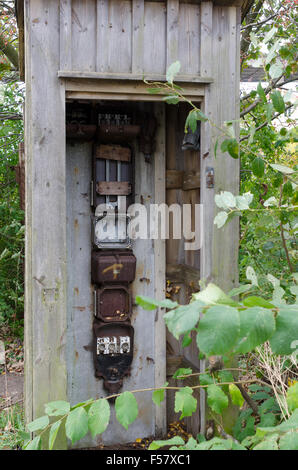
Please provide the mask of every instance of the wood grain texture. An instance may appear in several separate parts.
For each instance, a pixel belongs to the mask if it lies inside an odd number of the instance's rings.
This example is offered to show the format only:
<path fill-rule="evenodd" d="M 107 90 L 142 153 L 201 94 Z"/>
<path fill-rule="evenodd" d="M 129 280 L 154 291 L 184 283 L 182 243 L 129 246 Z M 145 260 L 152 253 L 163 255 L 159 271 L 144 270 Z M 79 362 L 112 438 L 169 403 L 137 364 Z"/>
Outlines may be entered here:
<path fill-rule="evenodd" d="M 57 70 L 60 65 L 59 51 L 60 47 L 58 35 L 52 33 L 59 30 L 60 17 L 58 8 L 52 8 L 51 0 L 26 0 L 26 34 L 26 134 L 25 139 L 27 160 L 26 165 L 26 296 L 25 314 L 26 360 L 25 370 L 26 380 L 25 391 L 26 419 L 36 418 L 44 414 L 44 404 L 54 400 L 67 399 L 67 375 L 65 351 L 66 313 L 66 205 L 65 182 L 65 108 L 64 87 L 57 78 Z M 58 440 L 57 447 L 64 443 Z"/>
<path fill-rule="evenodd" d="M 72 66 L 74 70 L 87 71 L 96 71 L 96 5 L 95 0 L 72 0 L 72 29 L 71 38 L 72 49 L 71 53 L 72 61 Z"/>
<path fill-rule="evenodd" d="M 106 159 L 120 161 L 130 162 L 131 160 L 131 149 L 126 147 L 122 147 L 118 145 L 106 145 L 103 144 L 99 145 L 95 145 L 94 151 L 95 153 L 95 158 Z"/>
<path fill-rule="evenodd" d="M 179 0 L 167 0 L 167 46 L 166 44 L 167 50 L 167 61 L 166 65 L 167 69 L 174 61 L 178 60 L 179 34 Z"/>
<path fill-rule="evenodd" d="M 144 66 L 144 10 L 144 0 L 132 0 L 132 74 L 143 74 Z"/>
<path fill-rule="evenodd" d="M 131 185 L 129 182 L 121 182 L 113 181 L 115 182 L 99 181 L 96 186 L 98 195 L 111 195 L 126 196 L 130 194 L 131 194 L 132 190 Z"/>
<path fill-rule="evenodd" d="M 72 67 L 72 5 L 72 0 L 60 0 L 60 70 L 67 70 Z"/>

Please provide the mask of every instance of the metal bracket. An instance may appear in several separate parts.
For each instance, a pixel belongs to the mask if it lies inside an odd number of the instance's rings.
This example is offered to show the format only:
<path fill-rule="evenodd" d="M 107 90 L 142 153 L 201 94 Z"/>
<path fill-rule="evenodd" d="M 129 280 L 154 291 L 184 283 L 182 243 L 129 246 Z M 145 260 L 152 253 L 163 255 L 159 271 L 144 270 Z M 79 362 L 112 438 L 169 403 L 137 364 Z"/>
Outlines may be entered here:
<path fill-rule="evenodd" d="M 206 187 L 211 189 L 214 188 L 214 168 L 212 167 L 206 167 L 205 173 L 206 179 Z"/>

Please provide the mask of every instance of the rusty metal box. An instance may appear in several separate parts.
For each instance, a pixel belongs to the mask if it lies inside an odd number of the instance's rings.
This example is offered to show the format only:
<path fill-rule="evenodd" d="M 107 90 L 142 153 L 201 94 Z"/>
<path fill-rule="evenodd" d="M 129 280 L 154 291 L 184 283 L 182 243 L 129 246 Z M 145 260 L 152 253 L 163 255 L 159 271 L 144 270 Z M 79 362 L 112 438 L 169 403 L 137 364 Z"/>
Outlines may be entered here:
<path fill-rule="evenodd" d="M 91 259 L 91 269 L 92 283 L 96 284 L 109 283 L 130 283 L 135 279 L 136 263 L 136 258 L 132 252 L 126 251 L 109 251 L 105 252 L 93 251 Z"/>
<path fill-rule="evenodd" d="M 125 321 L 130 318 L 131 310 L 131 296 L 129 290 L 125 286 L 121 285 L 117 285 L 107 286 L 106 285 L 102 288 L 95 290 L 96 294 L 96 299 L 95 314 L 96 318 L 100 319 L 105 322 L 118 322 Z"/>

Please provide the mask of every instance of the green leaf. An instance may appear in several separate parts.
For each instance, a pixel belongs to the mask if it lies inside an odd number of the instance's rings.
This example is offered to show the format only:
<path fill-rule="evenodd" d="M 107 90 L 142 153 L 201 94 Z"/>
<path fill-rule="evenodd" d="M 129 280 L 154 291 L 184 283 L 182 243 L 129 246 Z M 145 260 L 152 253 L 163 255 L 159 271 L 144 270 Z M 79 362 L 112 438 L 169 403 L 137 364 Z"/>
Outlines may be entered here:
<path fill-rule="evenodd" d="M 276 432 L 281 433 L 291 431 L 297 431 L 298 427 L 298 409 L 296 409 L 293 413 L 288 420 L 282 422 L 280 425 L 272 427 L 258 427 L 256 432 L 257 436 L 262 438 L 263 437 L 267 434 L 276 433 Z"/>
<path fill-rule="evenodd" d="M 61 424 L 62 422 L 61 420 L 57 420 L 57 421 L 53 423 L 50 429 L 49 438 L 49 450 L 51 450 L 53 449 L 56 438 Z"/>
<path fill-rule="evenodd" d="M 182 305 L 177 308 L 166 313 L 163 317 L 169 330 L 173 335 L 177 340 L 180 335 L 188 332 L 194 328 L 198 323 L 203 306 L 204 306 L 202 302 L 198 300 L 196 300 L 187 305 Z"/>
<path fill-rule="evenodd" d="M 29 423 L 27 426 L 30 432 L 34 432 L 36 431 L 45 429 L 48 425 L 49 423 L 49 419 L 47 415 L 40 417 Z"/>
<path fill-rule="evenodd" d="M 263 203 L 264 207 L 277 206 L 278 204 L 278 203 L 277 199 L 273 196 L 269 198 Z"/>
<path fill-rule="evenodd" d="M 192 338 L 189 332 L 188 334 L 186 334 L 183 338 L 182 342 L 182 346 L 183 348 L 187 347 L 191 344 L 192 340 Z"/>
<path fill-rule="evenodd" d="M 190 128 L 193 133 L 196 131 L 197 125 L 197 121 L 196 114 L 194 110 L 193 110 L 191 111 L 190 111 L 186 119 L 185 126 L 185 133 L 189 132 L 188 131 L 188 128 Z"/>
<path fill-rule="evenodd" d="M 261 157 L 257 157 L 253 160 L 252 165 L 252 170 L 254 175 L 258 177 L 262 177 L 264 175 L 265 165 L 263 160 Z"/>
<path fill-rule="evenodd" d="M 252 351 L 257 346 L 264 343 L 266 341 L 272 336 L 275 330 L 275 321 L 273 312 L 267 309 L 259 307 L 254 307 L 239 312 L 240 318 L 240 340 L 236 348 L 236 352 L 245 353 Z"/>
<path fill-rule="evenodd" d="M 103 433 L 106 429 L 109 423 L 110 417 L 110 407 L 109 402 L 105 399 L 97 399 L 91 406 L 88 413 L 88 426 L 90 431 L 93 438 L 97 435 Z"/>
<path fill-rule="evenodd" d="M 261 82 L 259 82 L 257 88 L 257 93 L 258 93 L 260 97 L 264 104 L 267 101 L 266 96 L 266 95 L 263 88 L 261 84 Z"/>
<path fill-rule="evenodd" d="M 269 70 L 269 74 L 272 79 L 275 79 L 279 77 L 283 74 L 283 66 L 281 62 L 279 60 L 278 62 L 271 64 Z"/>
<path fill-rule="evenodd" d="M 270 94 L 270 95 L 273 105 L 274 108 L 277 112 L 282 113 L 285 111 L 285 104 L 282 96 L 280 92 L 281 91 L 276 90 L 275 91 Z"/>
<path fill-rule="evenodd" d="M 70 405 L 68 402 L 64 401 L 52 401 L 54 402 L 47 403 L 45 406 L 45 413 L 50 416 L 62 416 L 66 414 L 70 411 Z"/>
<path fill-rule="evenodd" d="M 173 378 L 175 379 L 180 376 L 182 376 L 192 374 L 192 369 L 188 368 L 180 368 L 174 373 Z"/>
<path fill-rule="evenodd" d="M 293 341 L 297 340 L 298 324 L 298 318 L 297 309 L 290 310 L 292 309 L 281 308 L 276 318 L 276 331 L 270 339 L 270 343 L 273 353 L 278 354 L 291 355 L 293 352 L 291 345 Z"/>
<path fill-rule="evenodd" d="M 254 267 L 248 266 L 246 270 L 246 278 L 251 282 L 253 286 L 258 286 L 258 279 L 256 274 L 253 268 Z"/>
<path fill-rule="evenodd" d="M 178 307 L 179 304 L 175 301 L 173 301 L 169 299 L 165 299 L 163 300 L 158 302 L 158 306 L 162 308 L 171 309 Z"/>
<path fill-rule="evenodd" d="M 130 424 L 137 418 L 138 414 L 138 406 L 135 396 L 130 392 L 127 391 L 118 396 L 115 402 L 116 417 L 120 424 L 127 430 Z"/>
<path fill-rule="evenodd" d="M 237 342 L 240 328 L 240 322 L 238 310 L 232 307 L 226 306 L 214 306 L 209 308 L 201 319 L 198 327 L 197 344 L 200 350 L 204 352 L 207 356 L 214 355 L 221 355 L 230 351 Z"/>
<path fill-rule="evenodd" d="M 230 192 L 226 191 L 222 191 L 218 194 L 216 194 L 214 199 L 216 204 L 219 208 L 228 209 L 236 207 L 236 199 L 234 195 Z"/>
<path fill-rule="evenodd" d="M 161 440 L 153 441 L 150 445 L 148 449 L 149 450 L 157 450 L 161 448 L 161 447 L 173 445 L 184 445 L 185 443 L 183 439 L 179 436 L 174 436 L 173 438 L 166 440 Z"/>
<path fill-rule="evenodd" d="M 230 139 L 226 139 L 222 142 L 221 147 L 221 151 L 224 152 L 228 152 L 232 158 L 237 159 L 238 159 L 239 155 L 239 146 L 237 141 L 236 138 L 232 138 Z"/>
<path fill-rule="evenodd" d="M 229 404 L 228 398 L 226 395 L 218 385 L 212 384 L 207 387 L 207 402 L 210 407 L 215 413 L 222 414 L 223 410 L 228 407 L 228 402 Z"/>
<path fill-rule="evenodd" d="M 136 303 L 146 310 L 154 310 L 159 307 L 164 308 L 172 309 L 178 306 L 178 303 L 173 301 L 169 299 L 165 299 L 162 301 L 158 301 L 149 297 L 138 295 L 140 296 L 136 296 Z"/>
<path fill-rule="evenodd" d="M 196 120 L 198 120 L 203 122 L 207 122 L 208 121 L 208 117 L 200 110 L 195 110 L 195 114 Z"/>
<path fill-rule="evenodd" d="M 67 417 L 65 427 L 66 434 L 69 439 L 74 443 L 78 441 L 86 435 L 88 431 L 88 417 L 87 413 L 83 407 L 78 407 L 71 411 Z"/>
<path fill-rule="evenodd" d="M 294 410 L 298 408 L 298 382 L 288 388 L 286 396 L 286 399 L 290 413 L 294 411 Z"/>
<path fill-rule="evenodd" d="M 236 139 L 233 139 L 229 142 L 228 147 L 228 152 L 232 158 L 237 159 L 239 158 L 239 145 Z"/>
<path fill-rule="evenodd" d="M 196 300 L 199 300 L 205 303 L 206 305 L 213 304 L 236 305 L 238 304 L 231 299 L 218 287 L 214 284 L 213 283 L 209 283 L 207 287 L 201 291 L 197 293 L 193 294 L 192 298 Z"/>
<path fill-rule="evenodd" d="M 289 432 L 283 435 L 280 439 L 279 444 L 280 450 L 298 450 L 298 433 L 297 431 L 295 432 Z"/>
<path fill-rule="evenodd" d="M 246 292 L 252 289 L 253 287 L 253 285 L 251 284 L 244 284 L 246 285 L 242 285 L 236 288 L 234 288 L 227 294 L 231 297 L 238 296 L 238 295 Z"/>
<path fill-rule="evenodd" d="M 179 96 L 175 95 L 168 95 L 170 96 L 166 96 L 162 99 L 165 101 L 169 104 L 178 104 L 179 102 Z"/>
<path fill-rule="evenodd" d="M 294 171 L 293 169 L 281 164 L 270 164 L 271 167 L 276 170 L 282 173 L 287 175 L 290 174 L 294 173 Z"/>
<path fill-rule="evenodd" d="M 245 306 L 252 307 L 257 306 L 266 308 L 267 309 L 271 309 L 275 307 L 273 304 L 262 298 L 257 296 L 248 296 L 250 297 L 246 297 L 243 301 L 243 303 Z"/>
<path fill-rule="evenodd" d="M 238 387 L 234 384 L 230 384 L 229 387 L 229 391 L 233 404 L 240 407 L 240 408 L 242 407 L 245 400 L 244 399 Z"/>
<path fill-rule="evenodd" d="M 278 30 L 274 25 L 266 34 L 264 38 L 264 42 L 265 44 L 270 41 L 277 32 Z"/>
<path fill-rule="evenodd" d="M 271 436 L 267 439 L 264 440 L 260 443 L 256 445 L 253 449 L 254 450 L 278 450 L 277 440 L 278 438 L 278 434 Z"/>
<path fill-rule="evenodd" d="M 233 382 L 234 380 L 234 378 L 231 372 L 232 371 L 224 370 L 219 370 L 218 373 L 218 379 L 220 383 L 224 383 Z M 225 393 L 228 393 L 229 389 L 229 385 L 222 385 L 221 388 Z"/>
<path fill-rule="evenodd" d="M 158 406 L 160 406 L 161 402 L 164 400 L 165 394 L 165 390 L 166 389 L 162 388 L 158 390 L 155 390 L 152 395 L 152 401 Z M 165 387 L 169 386 L 168 385 L 168 382 L 166 382 L 164 386 Z"/>
<path fill-rule="evenodd" d="M 214 224 L 218 226 L 216 227 L 219 229 L 224 226 L 228 218 L 228 214 L 224 211 L 220 211 L 215 217 L 214 220 Z"/>
<path fill-rule="evenodd" d="M 162 89 L 160 88 L 154 87 L 156 88 L 149 88 L 147 89 L 148 93 L 152 94 L 156 94 L 160 93 Z"/>
<path fill-rule="evenodd" d="M 202 373 L 199 375 L 199 379 L 200 385 L 209 385 L 214 383 L 213 377 L 208 373 Z"/>
<path fill-rule="evenodd" d="M 155 300 L 145 296 L 142 296 L 138 295 L 135 300 L 137 304 L 144 308 L 142 309 L 149 310 L 154 310 L 158 307 L 158 303 Z"/>
<path fill-rule="evenodd" d="M 30 442 L 23 448 L 26 450 L 40 450 L 41 448 L 41 438 L 40 436 L 36 436 L 32 441 L 28 441 Z"/>
<path fill-rule="evenodd" d="M 175 77 L 179 72 L 181 67 L 181 65 L 179 61 L 175 61 L 177 62 L 172 63 L 167 70 L 166 77 L 166 79 L 169 84 L 173 84 L 173 81 Z"/>
<path fill-rule="evenodd" d="M 192 396 L 193 390 L 189 387 L 184 387 L 175 393 L 175 411 L 176 413 L 180 411 L 181 411 L 181 415 L 179 419 L 181 420 L 183 417 L 190 416 L 196 411 L 197 405 L 197 399 Z"/>

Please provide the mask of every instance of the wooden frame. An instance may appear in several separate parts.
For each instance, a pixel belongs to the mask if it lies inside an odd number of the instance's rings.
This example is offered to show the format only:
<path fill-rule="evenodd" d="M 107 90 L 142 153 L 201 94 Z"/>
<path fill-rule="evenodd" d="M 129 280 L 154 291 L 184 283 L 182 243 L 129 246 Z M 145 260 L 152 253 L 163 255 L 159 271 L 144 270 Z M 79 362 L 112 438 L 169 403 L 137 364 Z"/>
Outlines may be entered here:
<path fill-rule="evenodd" d="M 151 61 L 139 52 L 138 45 L 144 46 L 146 34 L 142 20 L 147 8 L 153 5 L 151 20 L 158 10 L 152 1 L 132 0 L 132 21 L 131 64 L 122 70 L 108 70 L 110 58 L 106 52 L 98 55 L 106 30 L 107 0 L 95 0 L 88 2 L 73 0 L 77 9 L 92 3 L 91 11 L 86 11 L 86 24 L 95 25 L 96 47 L 92 52 L 93 62 L 90 66 L 81 49 L 82 67 L 76 70 L 73 49 L 76 44 L 93 44 L 88 41 L 90 31 L 81 28 L 80 42 L 77 36 L 79 25 L 72 22 L 72 0 L 25 0 L 25 70 L 27 87 L 26 92 L 25 129 L 26 181 L 25 364 L 25 398 L 26 420 L 30 421 L 44 414 L 44 404 L 52 400 L 69 400 L 71 383 L 76 357 L 71 341 L 73 313 L 69 299 L 74 295 L 68 290 L 70 283 L 70 259 L 67 232 L 68 197 L 66 188 L 76 188 L 67 181 L 67 165 L 65 123 L 65 103 L 66 99 L 91 100 L 121 100 L 151 102 L 159 122 L 154 168 L 140 159 L 136 159 L 136 168 L 142 176 L 136 189 L 137 197 L 146 204 L 165 201 L 165 169 L 164 165 L 166 140 L 164 95 L 149 95 L 142 74 L 149 80 L 165 80 L 165 70 L 148 73 L 143 60 Z M 186 3 L 195 5 L 199 21 L 195 31 L 201 35 L 196 58 L 200 71 L 196 73 L 186 71 L 178 79 L 188 99 L 202 103 L 202 110 L 219 127 L 225 120 L 236 120 L 239 116 L 238 86 L 239 82 L 239 10 L 234 1 L 207 1 Z M 196 168 L 195 181 L 187 192 L 200 191 L 200 201 L 204 206 L 204 242 L 200 255 L 200 278 L 208 282 L 212 281 L 227 290 L 237 281 L 238 224 L 236 219 L 225 228 L 218 231 L 213 222 L 215 212 L 214 195 L 223 189 L 237 193 L 239 181 L 239 162 L 220 152 L 214 159 L 214 144 L 218 135 L 216 129 L 207 122 L 201 125 L 201 149 L 200 168 Z M 138 257 L 145 257 L 142 270 L 134 287 L 136 293 L 162 298 L 165 294 L 165 243 L 161 239 L 146 244 L 146 257 L 141 244 L 137 248 Z M 161 387 L 166 380 L 165 326 L 159 310 L 154 318 L 154 352 L 148 360 L 155 361 L 154 379 L 156 387 Z M 162 64 L 168 65 L 178 57 L 176 20 L 179 0 L 167 0 L 169 15 L 162 18 L 166 51 Z M 149 417 L 156 427 L 152 432 L 163 433 L 166 426 L 165 402 Z M 188 278 L 197 275 L 177 261 L 168 263 L 168 269 L 176 279 L 183 271 Z M 202 391 L 200 402 L 200 432 L 204 431 L 205 395 Z M 194 169 L 185 168 L 173 184 L 186 184 L 186 177 Z M 214 171 L 214 188 L 206 186 L 206 172 L 211 166 Z M 139 311 L 147 328 L 153 324 L 147 313 Z M 168 134 L 170 161 L 174 154 L 172 139 Z M 92 7 L 101 12 L 102 16 L 94 18 Z M 87 205 L 80 200 L 82 218 Z M 112 439 L 122 440 L 117 431 Z M 192 351 L 185 354 L 187 360 L 191 360 Z M 88 194 L 88 188 L 83 188 L 80 194 Z M 204 363 L 200 362 L 200 370 L 204 371 Z M 57 447 L 66 444 L 58 440 Z M 79 163 L 81 155 L 74 155 Z M 170 166 L 169 170 L 183 170 Z M 90 301 L 88 313 L 92 317 Z M 113 0 L 114 15 L 116 4 Z"/>

